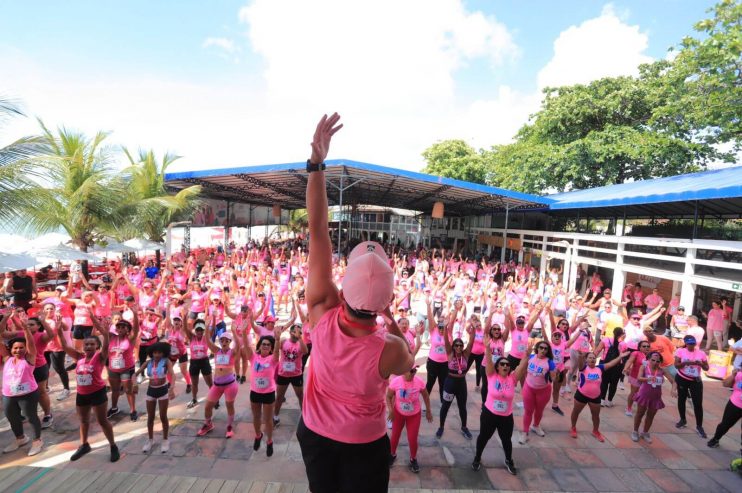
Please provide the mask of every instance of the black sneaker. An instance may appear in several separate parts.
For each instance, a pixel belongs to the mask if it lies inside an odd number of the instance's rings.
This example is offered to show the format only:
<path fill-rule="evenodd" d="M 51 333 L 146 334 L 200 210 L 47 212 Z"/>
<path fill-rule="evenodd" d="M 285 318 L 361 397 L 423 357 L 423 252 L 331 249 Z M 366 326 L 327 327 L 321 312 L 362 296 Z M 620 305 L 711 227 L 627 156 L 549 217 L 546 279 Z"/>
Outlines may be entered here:
<path fill-rule="evenodd" d="M 107 418 L 110 419 L 114 416 L 118 414 L 120 412 L 118 407 L 111 407 L 107 412 Z"/>
<path fill-rule="evenodd" d="M 474 437 L 473 436 L 467 427 L 462 427 L 461 432 L 462 434 L 466 439 L 470 440 Z"/>
<path fill-rule="evenodd" d="M 397 456 L 398 455 L 390 454 L 389 457 L 389 467 L 392 467 L 396 460 Z"/>
<path fill-rule="evenodd" d="M 420 468 L 418 463 L 416 459 L 410 459 L 409 464 L 409 469 L 414 473 L 418 473 L 420 472 Z"/>
<path fill-rule="evenodd" d="M 274 429 L 280 426 L 281 421 L 279 420 L 281 419 L 274 416 L 273 419 L 273 425 Z"/>
<path fill-rule="evenodd" d="M 678 429 L 686 428 L 687 426 L 687 421 L 682 419 L 676 423 L 675 426 Z"/>
<path fill-rule="evenodd" d="M 42 418 L 41 423 L 41 427 L 42 429 L 46 429 L 51 427 L 53 423 L 53 416 L 49 415 L 47 415 Z"/>
<path fill-rule="evenodd" d="M 481 463 L 480 461 L 475 459 L 472 463 L 471 466 L 472 470 L 477 471 L 479 471 L 481 468 Z"/>
<path fill-rule="evenodd" d="M 256 452 L 260 447 L 261 441 L 263 436 L 262 432 L 260 436 L 255 438 L 254 441 L 253 448 Z"/>
<path fill-rule="evenodd" d="M 552 411 L 561 416 L 563 416 L 565 415 L 563 411 L 558 407 L 560 406 L 552 406 Z"/>
<path fill-rule="evenodd" d="M 718 448 L 719 446 L 719 441 L 713 438 L 707 442 L 707 446 L 711 448 Z"/>
<path fill-rule="evenodd" d="M 197 400 L 193 399 L 188 403 L 186 407 L 189 409 L 191 409 L 197 405 L 198 404 Z"/>
<path fill-rule="evenodd" d="M 507 470 L 510 474 L 515 475 L 517 474 L 517 470 L 512 460 L 505 460 L 504 464 Z"/>
<path fill-rule="evenodd" d="M 696 429 L 696 431 L 701 438 L 706 439 L 707 437 L 706 433 L 702 426 L 698 426 Z"/>
<path fill-rule="evenodd" d="M 220 404 L 219 401 L 217 401 L 214 406 L 214 409 L 218 409 L 220 408 Z"/>
<path fill-rule="evenodd" d="M 246 381 L 246 376 L 244 375 L 239 378 L 239 380 L 240 384 L 244 384 Z"/>
<path fill-rule="evenodd" d="M 267 444 L 266 451 L 267 457 L 271 457 L 272 456 L 274 451 L 273 448 L 273 442 L 268 442 Z"/>
<path fill-rule="evenodd" d="M 117 462 L 120 458 L 120 453 L 118 448 L 115 444 L 111 446 L 110 451 L 111 449 L 110 456 L 110 461 L 113 462 Z"/>
<path fill-rule="evenodd" d="M 187 384 L 185 392 L 186 394 L 190 394 L 192 390 L 192 386 L 191 384 Z"/>
<path fill-rule="evenodd" d="M 135 410 L 130 413 L 130 418 L 132 422 L 134 422 L 138 420 L 138 412 Z"/>
<path fill-rule="evenodd" d="M 444 430 L 442 427 L 439 427 L 435 434 L 435 437 L 439 439 L 442 437 Z"/>
<path fill-rule="evenodd" d="M 90 445 L 86 442 L 78 447 L 74 454 L 70 457 L 70 461 L 75 461 L 79 459 L 83 456 L 91 451 L 91 449 Z"/>

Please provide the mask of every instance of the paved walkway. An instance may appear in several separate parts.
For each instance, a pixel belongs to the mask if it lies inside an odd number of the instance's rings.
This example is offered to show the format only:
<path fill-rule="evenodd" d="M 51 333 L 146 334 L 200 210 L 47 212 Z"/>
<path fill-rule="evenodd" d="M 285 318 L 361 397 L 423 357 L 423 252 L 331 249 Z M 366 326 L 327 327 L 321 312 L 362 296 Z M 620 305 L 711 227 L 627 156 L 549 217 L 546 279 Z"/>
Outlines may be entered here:
<path fill-rule="evenodd" d="M 742 492 L 741 476 L 728 470 L 729 461 L 739 454 L 739 428 L 735 428 L 722 440 L 720 449 L 709 449 L 691 428 L 679 431 L 673 427 L 677 418 L 676 401 L 670 398 L 666 384 L 666 408 L 658 413 L 653 429 L 653 444 L 630 441 L 631 419 L 622 414 L 627 392 L 619 390 L 615 408 L 603 409 L 601 427 L 607 442 L 600 443 L 590 436 L 589 412 L 584 411 L 577 426 L 581 435 L 575 440 L 568 436 L 568 417 L 560 417 L 547 409 L 542 425 L 547 434 L 545 438 L 534 437 L 524 447 L 515 442 L 514 459 L 519 470 L 517 478 L 507 474 L 502 466 L 503 456 L 499 441 L 494 437 L 483 455 L 483 468 L 477 473 L 470 469 L 475 443 L 465 439 L 459 432 L 460 423 L 456 406 L 449 412 L 448 426 L 442 440 L 434 439 L 436 424 L 422 424 L 418 457 L 422 472 L 414 475 L 405 465 L 408 451 L 404 434 L 397 464 L 391 470 L 391 486 L 397 491 L 482 491 L 495 489 L 517 491 L 681 491 Z M 54 400 L 60 385 L 55 375 L 51 381 L 55 422 L 51 429 L 42 431 L 46 449 L 37 457 L 27 458 L 25 450 L 0 456 L 0 491 L 48 491 L 63 485 L 63 491 L 143 491 L 154 487 L 161 491 L 188 491 L 307 492 L 306 476 L 294 430 L 299 417 L 298 402 L 290 391 L 282 415 L 282 423 L 275 433 L 275 456 L 266 458 L 264 444 L 258 452 L 252 451 L 253 434 L 247 384 L 241 387 L 238 399 L 235 438 L 223 439 L 226 417 L 224 406 L 215 413 L 216 429 L 206 438 L 195 437 L 203 416 L 203 404 L 189 411 L 182 381 L 178 376 L 178 395 L 171 409 L 171 451 L 161 455 L 158 440 L 150 456 L 140 451 L 147 433 L 144 415 L 134 424 L 124 413 L 114 418 L 114 429 L 122 451 L 121 461 L 113 464 L 108 461 L 108 447 L 96 424 L 92 427 L 91 443 L 98 448 L 74 464 L 67 459 L 78 446 L 78 423 L 74 411 L 74 396 L 61 403 Z M 730 394 L 716 380 L 705 381 L 705 423 L 707 432 L 712 434 Z M 469 374 L 469 426 L 476 439 L 479 427 L 480 393 L 474 390 L 474 376 Z M 8 428 L 0 430 L 0 444 L 8 443 L 12 438 Z M 439 406 L 437 388 L 433 393 L 433 407 L 436 412 Z M 569 414 L 572 402 L 563 400 L 560 406 Z M 141 394 L 136 404 L 141 414 L 145 411 Z M 24 465 L 42 469 L 18 468 Z"/>

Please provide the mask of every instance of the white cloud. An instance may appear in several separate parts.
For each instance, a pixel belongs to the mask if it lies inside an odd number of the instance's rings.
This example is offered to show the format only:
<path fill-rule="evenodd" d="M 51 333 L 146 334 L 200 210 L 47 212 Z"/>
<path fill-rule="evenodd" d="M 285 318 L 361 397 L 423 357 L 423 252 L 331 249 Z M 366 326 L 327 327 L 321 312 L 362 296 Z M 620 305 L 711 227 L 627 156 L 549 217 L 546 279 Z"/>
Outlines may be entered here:
<path fill-rule="evenodd" d="M 219 48 L 225 52 L 230 54 L 235 52 L 236 48 L 235 43 L 231 39 L 220 37 L 207 37 L 202 44 L 202 48 L 215 47 Z"/>
<path fill-rule="evenodd" d="M 607 76 L 634 75 L 638 73 L 638 64 L 651 62 L 652 58 L 644 54 L 648 44 L 648 35 L 640 31 L 639 26 L 626 24 L 622 19 L 628 14 L 617 15 L 612 5 L 608 4 L 603 9 L 599 17 L 587 20 L 578 26 L 572 26 L 561 32 L 554 44 L 554 56 L 538 75 L 538 88 L 585 83 Z"/>

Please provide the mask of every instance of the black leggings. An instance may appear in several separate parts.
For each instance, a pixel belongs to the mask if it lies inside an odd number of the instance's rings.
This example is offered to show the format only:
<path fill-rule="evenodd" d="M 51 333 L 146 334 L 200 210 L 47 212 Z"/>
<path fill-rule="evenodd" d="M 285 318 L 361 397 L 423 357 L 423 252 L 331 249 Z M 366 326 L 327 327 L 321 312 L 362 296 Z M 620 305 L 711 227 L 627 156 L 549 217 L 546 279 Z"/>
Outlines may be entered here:
<path fill-rule="evenodd" d="M 445 381 L 443 388 L 442 406 L 440 412 L 440 428 L 444 428 L 447 415 L 454 398 L 456 399 L 460 417 L 462 429 L 467 426 L 467 412 L 466 408 L 467 396 L 467 389 L 465 377 L 454 377 L 448 376 Z"/>
<path fill-rule="evenodd" d="M 44 353 L 48 365 L 52 367 L 58 375 L 65 390 L 69 390 L 69 377 L 66 369 L 64 365 L 65 361 L 65 351 L 48 351 Z"/>
<path fill-rule="evenodd" d="M 428 359 L 426 363 L 427 378 L 426 389 L 428 393 L 430 393 L 437 380 L 438 384 L 441 404 L 443 402 L 443 389 L 445 380 L 448 373 L 448 366 L 447 362 L 436 362 L 430 359 Z"/>
<path fill-rule="evenodd" d="M 513 415 L 501 416 L 493 414 L 490 410 L 483 406 L 480 418 L 480 433 L 476 442 L 476 446 L 475 461 L 480 462 L 485 447 L 496 430 L 502 444 L 506 460 L 512 460 L 512 437 L 514 426 L 514 422 Z"/>
<path fill-rule="evenodd" d="M 485 373 L 482 363 L 484 356 L 484 354 L 477 355 L 470 353 L 467 363 L 466 371 L 468 372 L 473 364 L 475 364 L 476 382 L 476 386 L 480 386 L 481 380 L 486 380 Z"/>
<path fill-rule="evenodd" d="M 35 441 L 41 437 L 41 423 L 38 417 L 39 390 L 38 389 L 30 393 L 21 396 L 11 397 L 3 396 L 2 400 L 5 414 L 11 426 L 12 432 L 16 438 L 20 438 L 24 436 L 23 423 L 21 417 L 21 412 L 27 418 L 33 429 Z"/>
<path fill-rule="evenodd" d="M 305 368 L 311 353 L 312 345 L 310 342 L 308 345 L 307 343 L 307 351 L 306 353 L 302 355 L 302 370 L 306 369 Z"/>
<path fill-rule="evenodd" d="M 703 426 L 703 409 L 702 405 L 703 395 L 703 385 L 701 381 L 692 380 L 688 380 L 676 374 L 675 379 L 677 386 L 678 396 L 677 401 L 680 420 L 686 421 L 686 401 L 689 393 L 692 401 L 697 427 Z"/>
<path fill-rule="evenodd" d="M 730 399 L 725 407 L 722 419 L 718 426 L 712 439 L 718 441 L 742 418 L 742 409 L 733 404 Z"/>
<path fill-rule="evenodd" d="M 620 378 L 623 370 L 623 365 L 621 364 L 604 371 L 602 375 L 600 399 L 603 400 L 607 398 L 608 401 L 612 401 L 615 396 Z"/>

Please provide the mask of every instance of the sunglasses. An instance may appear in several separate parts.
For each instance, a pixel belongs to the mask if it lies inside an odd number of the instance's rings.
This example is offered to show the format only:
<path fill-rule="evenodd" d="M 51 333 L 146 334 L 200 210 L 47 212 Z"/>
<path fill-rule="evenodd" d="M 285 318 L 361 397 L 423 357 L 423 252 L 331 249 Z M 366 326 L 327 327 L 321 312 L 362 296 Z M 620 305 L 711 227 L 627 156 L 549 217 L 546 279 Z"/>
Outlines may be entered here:
<path fill-rule="evenodd" d="M 556 332 L 551 336 L 554 337 L 562 337 L 562 334 L 557 332 Z"/>
<path fill-rule="evenodd" d="M 540 350 L 547 351 L 549 348 L 546 346 L 541 346 L 537 348 L 539 349 L 537 350 L 539 350 L 542 351 Z"/>
<path fill-rule="evenodd" d="M 454 344 L 453 347 L 462 347 L 465 345 L 458 343 L 456 344 Z"/>
<path fill-rule="evenodd" d="M 631 320 L 641 320 L 641 317 L 631 317 Z"/>
<path fill-rule="evenodd" d="M 648 345 L 641 345 L 638 347 L 643 348 L 649 348 L 652 346 Z"/>
<path fill-rule="evenodd" d="M 651 362 L 659 363 L 660 361 L 661 360 L 654 359 L 650 359 Z"/>
<path fill-rule="evenodd" d="M 510 363 L 506 362 L 500 362 L 498 365 L 498 367 L 510 367 Z"/>
<path fill-rule="evenodd" d="M 265 342 L 261 344 L 261 347 L 270 347 L 273 345 L 268 342 Z"/>

